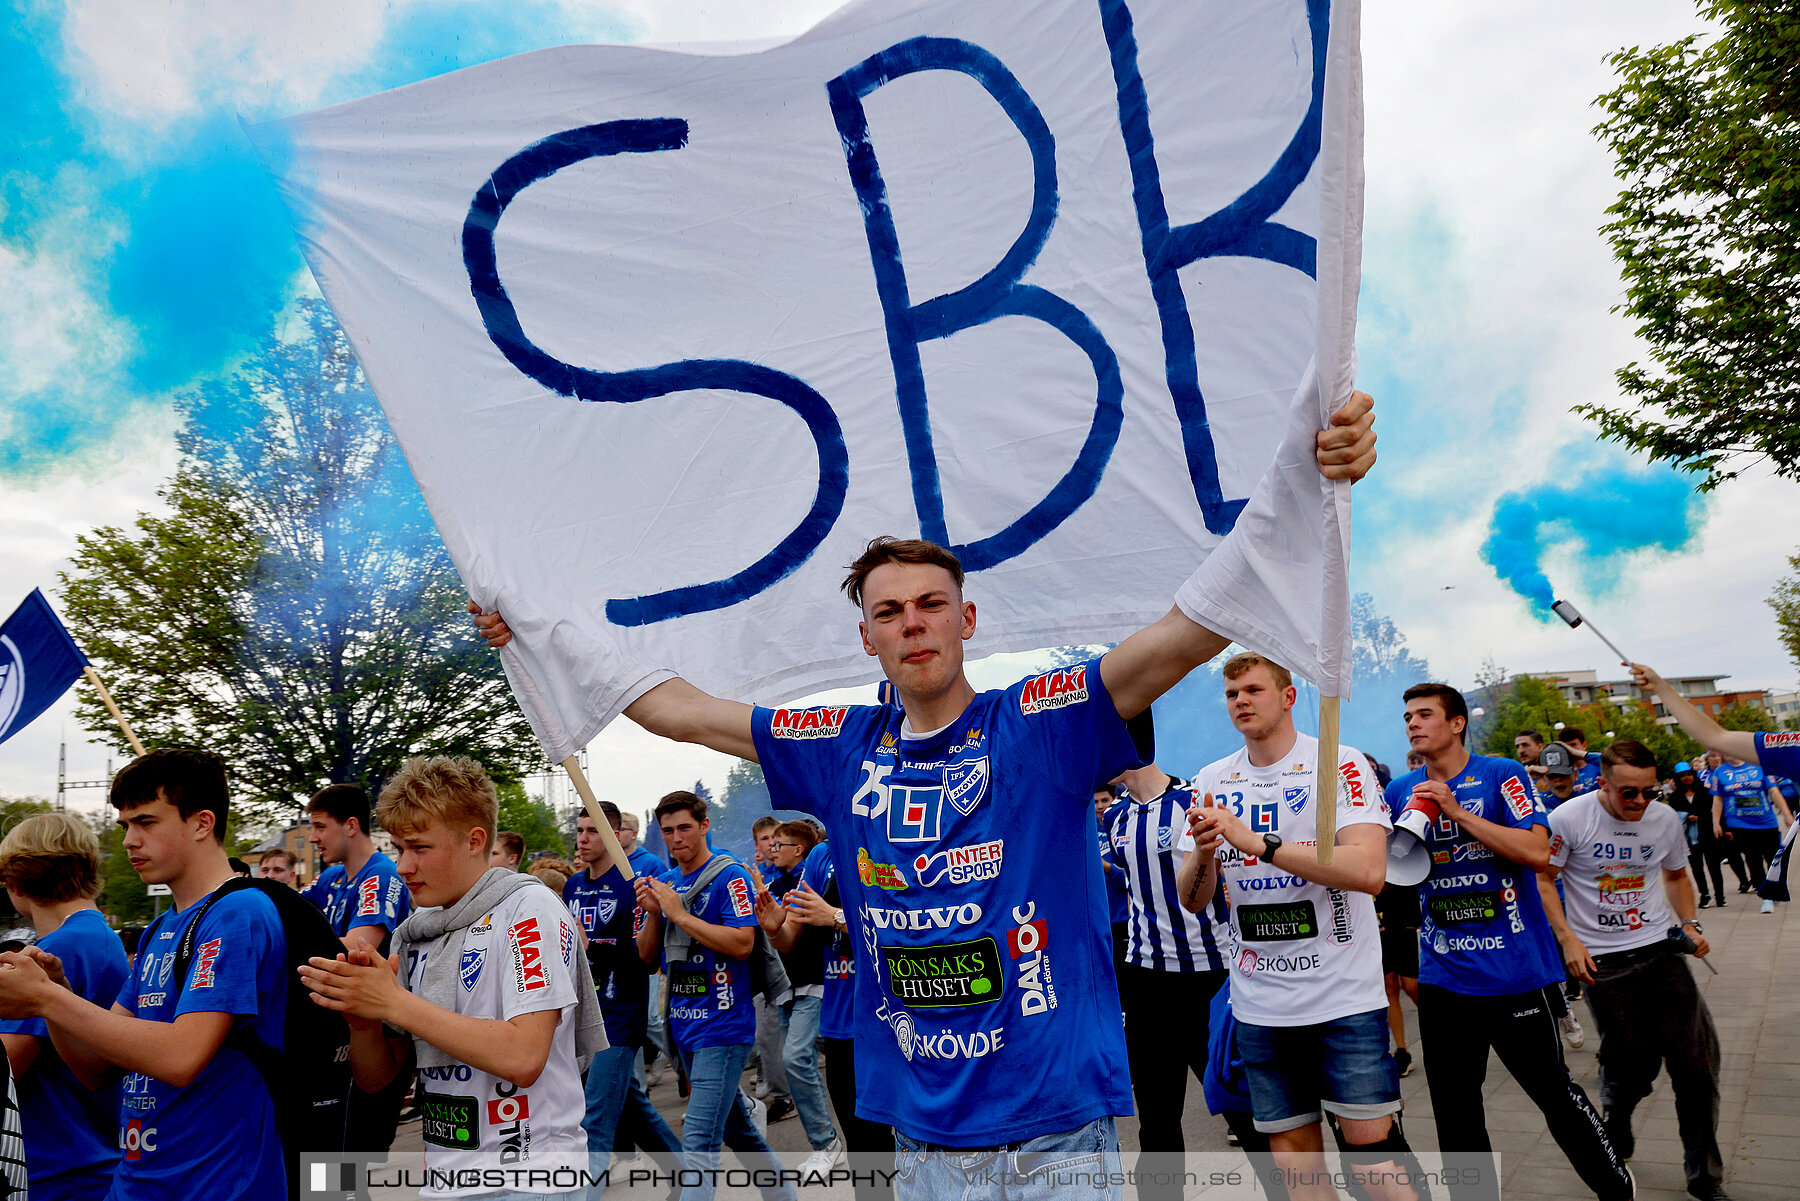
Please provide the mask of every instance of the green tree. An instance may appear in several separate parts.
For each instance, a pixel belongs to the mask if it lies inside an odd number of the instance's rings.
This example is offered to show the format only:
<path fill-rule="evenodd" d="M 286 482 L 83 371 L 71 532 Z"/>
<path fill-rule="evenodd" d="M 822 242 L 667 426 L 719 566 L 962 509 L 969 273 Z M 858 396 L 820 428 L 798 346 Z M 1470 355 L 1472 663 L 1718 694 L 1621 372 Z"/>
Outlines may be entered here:
<path fill-rule="evenodd" d="M 1651 708 L 1643 702 L 1627 699 L 1622 705 L 1605 699 L 1587 709 L 1585 725 L 1593 728 L 1583 730 L 1590 735 L 1590 750 L 1602 750 L 1614 741 L 1630 739 L 1642 743 L 1655 755 L 1663 775 L 1668 776 L 1677 762 L 1691 762 L 1703 754 L 1703 748 L 1676 725 L 1660 723 Z"/>
<path fill-rule="evenodd" d="M 1767 602 L 1775 612 L 1779 637 L 1792 662 L 1800 669 L 1800 553 L 1789 557 L 1788 562 L 1796 574 L 1780 578 Z"/>
<path fill-rule="evenodd" d="M 1592 737 L 1591 722 L 1579 709 L 1567 702 L 1555 684 L 1529 675 L 1516 675 L 1503 685 L 1490 681 L 1486 686 L 1495 703 L 1490 707 L 1486 732 L 1478 745 L 1480 753 L 1509 758 L 1515 754 L 1514 739 L 1524 729 L 1537 729 L 1546 742 L 1555 740 L 1557 724 L 1577 724 Z"/>
<path fill-rule="evenodd" d="M 119 924 L 147 922 L 156 912 L 156 900 L 148 895 L 146 885 L 131 864 L 123 846 L 123 831 L 113 819 L 111 808 L 91 816 L 101 845 L 102 865 L 102 890 L 95 902 L 104 914 Z"/>
<path fill-rule="evenodd" d="M 568 858 L 574 849 L 566 835 L 564 823 L 550 805 L 529 795 L 518 780 L 508 780 L 498 784 L 498 828 L 518 833 L 524 838 L 528 857 L 549 851 L 559 857 Z"/>
<path fill-rule="evenodd" d="M 1630 363 L 1616 373 L 1628 403 L 1617 408 L 1595 403 L 1576 407 L 1609 438 L 1703 476 L 1703 490 L 1735 476 L 1748 457 L 1767 458 L 1781 475 L 1800 478 L 1800 7 L 1744 0 L 1703 0 L 1700 14 L 1720 27 L 1715 35 L 1693 35 L 1666 46 L 1624 49 L 1610 58 L 1621 84 L 1598 100 L 1606 115 L 1596 131 L 1612 151 L 1624 187 L 1605 227 L 1626 282 L 1625 310 L 1650 348 L 1651 364 Z"/>
<path fill-rule="evenodd" d="M 1727 730 L 1773 732 L 1781 728 L 1774 716 L 1765 707 L 1736 702 L 1722 709 L 1717 718 L 1720 725 Z"/>
<path fill-rule="evenodd" d="M 520 775 L 539 754 L 493 657 L 466 624 L 463 589 L 344 336 L 319 303 L 303 303 L 286 329 L 231 378 L 205 383 L 183 397 L 178 470 L 162 493 L 168 512 L 140 516 L 133 531 L 104 527 L 84 537 L 63 582 L 62 613 L 147 745 L 194 745 L 225 752 L 233 774 L 234 808 L 259 821 L 288 819 L 301 799 L 327 782 L 357 782 L 374 789 L 411 753 L 464 754 L 480 760 L 501 781 Z M 79 713 L 87 728 L 119 742 L 119 734 L 96 699 L 84 696 Z"/>

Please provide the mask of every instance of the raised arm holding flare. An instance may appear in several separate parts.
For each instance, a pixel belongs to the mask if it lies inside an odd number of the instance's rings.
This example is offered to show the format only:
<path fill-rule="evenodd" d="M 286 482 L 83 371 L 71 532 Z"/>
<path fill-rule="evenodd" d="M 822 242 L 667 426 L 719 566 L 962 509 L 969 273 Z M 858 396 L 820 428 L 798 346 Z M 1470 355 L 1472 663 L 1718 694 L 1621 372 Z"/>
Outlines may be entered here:
<path fill-rule="evenodd" d="M 898 693 L 899 704 L 770 710 L 718 699 L 679 679 L 664 682 L 626 708 L 625 715 L 653 732 L 757 761 L 763 766 L 773 808 L 803 811 L 823 820 L 857 958 L 855 1015 L 858 1074 L 887 1084 L 857 1095 L 858 1116 L 894 1127 L 897 1147 L 910 1154 L 1031 1142 L 1034 1153 L 1117 1154 L 1115 1115 L 1132 1112 L 1130 1094 L 1116 1067 L 1126 1059 L 1116 982 L 1091 917 L 1105 891 L 1089 818 L 1094 787 L 1150 760 L 1151 750 L 1125 724 L 1228 641 L 1175 608 L 1097 660 L 1053 669 L 1007 688 L 978 692 L 965 675 L 963 644 L 976 634 L 976 606 L 963 595 L 964 570 L 952 551 L 925 541 L 877 538 L 852 567 L 843 588 L 860 612 L 861 641 Z M 1374 463 L 1371 400 L 1359 392 L 1318 438 L 1316 460 L 1323 475 L 1354 481 Z M 664 921 L 688 922 L 667 883 L 638 888 L 646 920 L 639 951 L 655 953 Z M 973 1186 L 954 1164 L 931 1155 L 901 1197 L 934 1197 Z M 499 614 L 476 615 L 476 624 L 495 647 L 511 638 Z M 740 951 L 694 922 L 693 943 L 731 958 Z M 702 1009 L 703 980 L 681 979 L 693 999 L 684 1010 Z M 741 921 L 754 923 L 752 897 L 744 896 Z"/>

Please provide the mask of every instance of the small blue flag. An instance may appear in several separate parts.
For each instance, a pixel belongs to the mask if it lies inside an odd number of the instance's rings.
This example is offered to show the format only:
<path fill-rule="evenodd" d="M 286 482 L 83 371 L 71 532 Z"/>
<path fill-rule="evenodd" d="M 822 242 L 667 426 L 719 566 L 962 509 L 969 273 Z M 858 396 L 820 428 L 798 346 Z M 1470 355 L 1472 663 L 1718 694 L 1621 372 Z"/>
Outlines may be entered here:
<path fill-rule="evenodd" d="M 0 627 L 0 743 L 31 722 L 55 701 L 79 678 L 88 662 L 39 590 L 34 589 Z"/>

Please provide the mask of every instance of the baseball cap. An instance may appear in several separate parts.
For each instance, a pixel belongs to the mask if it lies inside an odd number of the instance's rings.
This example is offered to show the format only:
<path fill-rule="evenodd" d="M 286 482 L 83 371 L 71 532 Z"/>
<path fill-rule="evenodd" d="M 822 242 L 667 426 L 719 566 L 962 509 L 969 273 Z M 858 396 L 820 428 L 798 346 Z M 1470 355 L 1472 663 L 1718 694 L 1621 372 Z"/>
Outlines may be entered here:
<path fill-rule="evenodd" d="M 1693 769 L 1690 763 L 1684 761 L 1676 764 L 1673 770 L 1676 775 L 1682 772 L 1692 771 Z"/>
<path fill-rule="evenodd" d="M 1570 776 L 1575 774 L 1572 752 L 1559 741 L 1547 745 L 1539 754 L 1539 764 L 1548 776 Z"/>

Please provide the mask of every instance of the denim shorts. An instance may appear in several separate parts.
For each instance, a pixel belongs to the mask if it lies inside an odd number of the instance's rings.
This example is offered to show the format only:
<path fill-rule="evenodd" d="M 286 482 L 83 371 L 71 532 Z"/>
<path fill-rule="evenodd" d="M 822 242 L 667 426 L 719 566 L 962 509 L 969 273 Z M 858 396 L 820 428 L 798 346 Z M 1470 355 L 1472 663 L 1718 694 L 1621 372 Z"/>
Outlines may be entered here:
<path fill-rule="evenodd" d="M 1349 1119 L 1372 1119 L 1400 1111 L 1398 1072 L 1387 1049 L 1389 1033 L 1386 1007 L 1315 1024 L 1289 1027 L 1262 1026 L 1239 1020 L 1236 1029 L 1237 1047 L 1245 1065 L 1256 1130 L 1268 1133 L 1284 1132 L 1322 1121 L 1322 1109 Z"/>
<path fill-rule="evenodd" d="M 1123 1201 L 1123 1184 L 1115 1119 L 1105 1116 L 1074 1130 L 1039 1137 L 1009 1147 L 967 1151 L 945 1151 L 895 1132 L 896 1156 L 895 1195 L 898 1201 L 1055 1201 L 1072 1196 L 1088 1201 Z"/>

